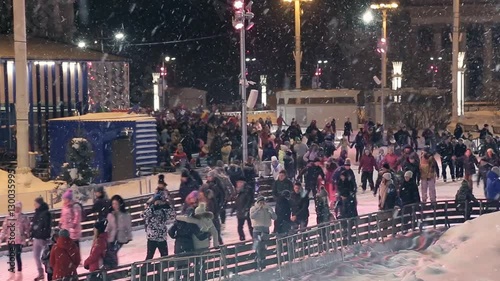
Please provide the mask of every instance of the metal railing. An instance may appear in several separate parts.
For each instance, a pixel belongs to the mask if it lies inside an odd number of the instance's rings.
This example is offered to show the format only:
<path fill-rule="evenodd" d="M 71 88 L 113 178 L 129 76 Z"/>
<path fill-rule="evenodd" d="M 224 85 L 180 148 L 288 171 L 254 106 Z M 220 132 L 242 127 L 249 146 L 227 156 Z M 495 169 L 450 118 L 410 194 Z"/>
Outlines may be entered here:
<path fill-rule="evenodd" d="M 424 203 L 408 205 L 398 212 L 386 211 L 368 214 L 353 218 L 340 220 L 327 224 L 309 227 L 298 233 L 293 233 L 285 237 L 277 237 L 272 233 L 268 240 L 260 241 L 268 247 L 264 252 L 265 258 L 262 262 L 263 267 L 277 264 L 282 280 L 288 280 L 292 277 L 318 268 L 326 263 L 341 262 L 344 256 L 344 249 L 351 245 L 374 241 L 384 242 L 386 238 L 410 231 L 420 231 L 426 228 L 449 227 L 462 223 L 468 218 L 474 218 L 486 213 L 499 211 L 500 205 L 482 200 L 475 203 L 458 204 L 454 201 L 439 201 L 435 203 Z M 111 271 L 101 273 L 101 275 L 112 276 L 114 278 L 101 280 L 171 280 L 183 280 L 176 277 L 189 277 L 184 280 L 231 280 L 232 276 L 254 272 L 257 267 L 253 245 L 253 241 L 247 241 L 225 245 L 216 251 L 187 257 L 171 256 L 122 266 Z M 78 280 L 87 280 L 89 274 L 81 274 Z M 175 266 L 182 262 L 190 266 L 184 267 Z M 193 279 L 199 276 L 207 279 Z M 199 260 L 205 261 L 200 264 Z M 318 261 L 321 256 L 321 262 Z"/>

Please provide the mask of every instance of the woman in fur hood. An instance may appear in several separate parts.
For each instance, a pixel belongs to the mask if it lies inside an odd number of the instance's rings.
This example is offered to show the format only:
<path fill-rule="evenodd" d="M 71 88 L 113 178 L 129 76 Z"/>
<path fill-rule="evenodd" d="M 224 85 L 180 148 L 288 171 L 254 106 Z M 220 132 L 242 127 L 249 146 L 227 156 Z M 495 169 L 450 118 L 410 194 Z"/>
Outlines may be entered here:
<path fill-rule="evenodd" d="M 196 224 L 199 228 L 201 232 L 210 232 L 210 237 L 201 241 L 196 235 L 193 235 L 193 239 L 194 247 L 195 251 L 204 251 L 210 249 L 210 240 L 212 240 L 212 246 L 216 248 L 219 247 L 218 232 L 213 223 L 213 219 L 214 217 L 213 213 L 206 210 L 206 204 L 202 202 L 194 210 L 194 216 L 183 216 L 177 219 L 179 220 L 183 220 L 186 222 Z M 193 209 L 190 210 L 193 211 Z"/>

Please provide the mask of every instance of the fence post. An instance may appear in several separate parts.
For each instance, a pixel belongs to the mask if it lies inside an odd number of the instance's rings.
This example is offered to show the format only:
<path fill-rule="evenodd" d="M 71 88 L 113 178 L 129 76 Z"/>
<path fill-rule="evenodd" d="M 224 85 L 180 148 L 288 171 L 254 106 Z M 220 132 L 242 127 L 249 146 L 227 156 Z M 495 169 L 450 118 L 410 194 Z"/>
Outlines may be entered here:
<path fill-rule="evenodd" d="M 142 195 L 143 194 L 142 191 L 142 180 L 139 180 L 139 187 L 140 191 L 139 189 L 139 194 Z"/>
<path fill-rule="evenodd" d="M 220 248 L 221 262 L 223 262 L 224 278 L 227 278 L 229 276 L 227 268 L 226 255 L 226 247 L 228 247 L 224 245 Z M 214 237 L 213 239 L 215 239 Z"/>
<path fill-rule="evenodd" d="M 54 192 L 52 191 L 49 192 L 50 196 L 50 208 L 53 209 L 54 209 L 54 198 L 53 196 Z"/>

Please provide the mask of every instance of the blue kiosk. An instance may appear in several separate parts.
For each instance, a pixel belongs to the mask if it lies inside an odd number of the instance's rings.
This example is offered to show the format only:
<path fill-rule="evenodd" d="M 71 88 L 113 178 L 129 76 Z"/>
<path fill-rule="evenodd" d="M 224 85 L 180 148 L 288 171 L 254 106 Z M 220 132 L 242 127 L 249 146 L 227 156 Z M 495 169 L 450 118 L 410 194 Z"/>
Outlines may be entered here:
<path fill-rule="evenodd" d="M 80 116 L 74 116 L 49 120 L 49 126 L 50 169 L 51 177 L 55 178 L 61 174 L 62 166 L 66 161 L 68 146 L 73 138 L 85 138 L 91 143 L 94 154 L 94 161 L 93 166 L 99 171 L 99 175 L 95 178 L 95 183 L 99 183 L 122 180 L 149 174 L 153 167 L 157 166 L 158 160 L 158 146 L 156 124 L 156 120 L 148 115 L 136 114 L 129 114 L 122 112 L 113 112 L 109 113 L 92 113 Z"/>

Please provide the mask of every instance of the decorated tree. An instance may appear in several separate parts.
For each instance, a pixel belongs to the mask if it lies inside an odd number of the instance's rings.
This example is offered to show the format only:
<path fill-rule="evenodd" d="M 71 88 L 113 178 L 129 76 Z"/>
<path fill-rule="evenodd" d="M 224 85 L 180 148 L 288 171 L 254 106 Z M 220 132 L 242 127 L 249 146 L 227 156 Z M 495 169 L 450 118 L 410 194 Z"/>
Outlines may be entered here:
<path fill-rule="evenodd" d="M 62 195 L 67 188 L 72 188 L 75 196 L 78 201 L 87 201 L 89 197 L 89 193 L 92 189 L 87 187 L 92 184 L 94 178 L 97 174 L 97 170 L 91 167 L 94 154 L 90 142 L 84 138 L 73 138 L 70 143 L 67 154 L 67 162 L 62 165 L 62 174 L 60 179 L 66 182 L 66 184 L 57 188 L 57 194 Z"/>

